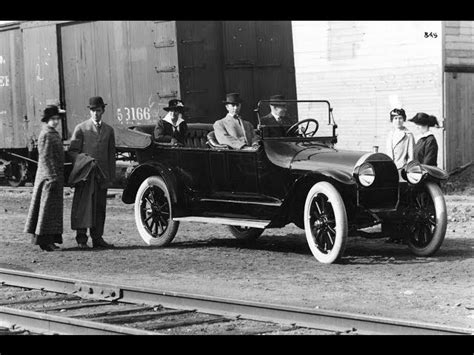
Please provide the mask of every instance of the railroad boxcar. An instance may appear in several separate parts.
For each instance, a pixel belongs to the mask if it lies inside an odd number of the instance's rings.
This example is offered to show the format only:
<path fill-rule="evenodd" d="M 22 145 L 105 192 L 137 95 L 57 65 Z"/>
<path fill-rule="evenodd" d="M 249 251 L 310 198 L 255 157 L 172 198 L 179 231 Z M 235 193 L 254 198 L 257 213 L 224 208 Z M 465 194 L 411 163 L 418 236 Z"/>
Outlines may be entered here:
<path fill-rule="evenodd" d="M 8 77 L 9 87 L 0 94 L 5 113 L 1 116 L 0 151 L 6 178 L 14 186 L 33 178 L 36 165 L 35 143 L 40 129 L 40 118 L 44 105 L 57 102 L 67 112 L 60 128 L 66 151 L 75 125 L 88 117 L 87 101 L 90 96 L 101 95 L 108 104 L 103 119 L 115 128 L 118 159 L 134 160 L 132 147 L 140 143 L 142 137 L 131 134 L 127 127 L 154 124 L 158 118 L 166 113 L 162 109 L 172 98 L 181 98 L 190 108 L 188 122 L 212 123 L 226 114 L 221 101 L 227 92 L 240 92 L 245 102 L 241 113 L 256 124 L 252 111 L 259 99 L 277 93 L 296 98 L 291 21 L 91 21 L 87 22 L 67 21 L 27 21 L 0 27 L 0 56 L 7 58 L 0 68 L 0 77 Z"/>

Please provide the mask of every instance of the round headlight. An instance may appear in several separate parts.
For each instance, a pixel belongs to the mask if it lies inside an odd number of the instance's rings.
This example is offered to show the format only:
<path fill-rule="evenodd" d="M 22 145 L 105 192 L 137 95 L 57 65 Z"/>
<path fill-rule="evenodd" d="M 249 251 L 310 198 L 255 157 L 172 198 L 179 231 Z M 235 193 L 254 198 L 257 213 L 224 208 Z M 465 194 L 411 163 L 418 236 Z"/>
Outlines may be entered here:
<path fill-rule="evenodd" d="M 424 171 L 423 169 L 419 163 L 412 162 L 407 165 L 406 172 L 407 180 L 412 184 L 418 184 L 422 179 L 424 175 Z"/>
<path fill-rule="evenodd" d="M 361 185 L 362 185 L 366 187 L 371 186 L 375 179 L 375 171 L 373 167 L 370 163 L 365 163 L 360 166 L 358 173 L 358 179 Z"/>

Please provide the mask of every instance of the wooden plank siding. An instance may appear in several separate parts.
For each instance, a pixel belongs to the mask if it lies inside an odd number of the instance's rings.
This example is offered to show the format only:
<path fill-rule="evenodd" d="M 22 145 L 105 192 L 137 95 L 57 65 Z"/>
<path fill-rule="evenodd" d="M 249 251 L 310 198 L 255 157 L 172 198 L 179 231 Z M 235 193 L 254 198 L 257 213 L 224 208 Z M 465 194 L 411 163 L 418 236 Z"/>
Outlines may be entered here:
<path fill-rule="evenodd" d="M 25 133 L 25 118 L 26 114 L 24 78 L 22 38 L 19 26 L 15 27 L 3 27 L 0 32 L 0 148 L 6 147 L 11 148 L 25 148 L 27 145 L 27 136 Z"/>
<path fill-rule="evenodd" d="M 385 152 L 385 141 L 390 128 L 389 112 L 397 102 L 404 108 L 409 119 L 420 111 L 435 115 L 442 122 L 442 48 L 441 22 L 423 22 L 401 21 L 395 22 L 363 21 L 292 21 L 297 91 L 299 99 L 328 99 L 334 108 L 334 114 L 338 129 L 338 148 L 370 151 L 374 145 L 379 146 L 379 151 Z M 444 153 L 443 129 L 434 129 L 434 133 L 440 147 L 438 166 L 442 166 Z M 437 38 L 425 38 L 425 32 L 437 32 Z M 406 125 L 409 129 L 415 128 L 408 121 Z"/>
<path fill-rule="evenodd" d="M 474 161 L 474 73 L 446 73 L 446 110 L 447 114 L 446 121 L 447 155 L 447 169 L 450 171 L 458 167 L 468 163 Z"/>
<path fill-rule="evenodd" d="M 29 138 L 36 139 L 41 129 L 41 123 L 40 119 L 46 105 L 60 102 L 59 70 L 58 65 L 57 31 L 56 24 L 46 24 L 43 26 L 35 27 L 27 26 L 27 23 L 22 23 L 24 63 L 27 116 L 27 133 Z M 57 131 L 62 132 L 61 123 Z"/>
<path fill-rule="evenodd" d="M 169 100 L 180 96 L 175 21 L 96 21 L 94 22 L 72 23 L 61 26 L 61 50 L 64 80 L 63 79 L 64 100 L 66 105 L 69 137 L 76 125 L 88 117 L 88 98 L 92 96 L 102 96 L 107 105 L 103 120 L 112 125 L 116 130 L 116 145 L 123 146 L 121 130 L 133 125 L 154 124 L 158 117 L 167 114 L 162 108 L 167 105 Z"/>
<path fill-rule="evenodd" d="M 474 21 L 445 21 L 443 25 L 444 39 L 443 58 L 445 65 L 444 81 L 445 89 L 445 115 L 446 137 L 446 152 L 447 170 L 451 171 L 458 167 L 474 161 Z"/>
<path fill-rule="evenodd" d="M 474 21 L 444 21 L 445 46 L 444 51 L 445 61 L 445 65 L 474 66 Z"/>

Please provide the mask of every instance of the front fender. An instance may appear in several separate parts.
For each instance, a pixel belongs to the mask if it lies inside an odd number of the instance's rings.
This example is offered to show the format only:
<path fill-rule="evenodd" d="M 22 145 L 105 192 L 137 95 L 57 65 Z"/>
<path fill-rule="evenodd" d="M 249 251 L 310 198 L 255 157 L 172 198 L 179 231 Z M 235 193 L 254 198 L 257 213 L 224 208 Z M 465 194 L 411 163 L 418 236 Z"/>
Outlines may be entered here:
<path fill-rule="evenodd" d="M 343 172 L 332 170 L 322 170 L 324 171 L 313 172 L 309 172 L 300 176 L 291 184 L 285 197 L 279 213 L 272 221 L 271 225 L 280 227 L 290 222 L 294 222 L 298 227 L 303 228 L 303 209 L 305 200 L 308 192 L 315 183 L 322 181 L 330 182 L 339 192 L 342 196 L 349 196 L 353 195 L 357 189 L 357 184 L 354 178 L 350 175 Z"/>
<path fill-rule="evenodd" d="M 449 173 L 448 173 L 444 170 L 437 167 L 423 164 L 421 164 L 422 167 L 426 172 L 429 177 L 438 180 L 445 180 L 449 178 Z"/>
<path fill-rule="evenodd" d="M 177 204 L 178 200 L 178 181 L 170 168 L 158 162 L 146 162 L 134 168 L 127 180 L 127 184 L 122 195 L 122 201 L 127 204 L 134 203 L 137 191 L 142 182 L 150 176 L 158 175 L 164 180 L 169 189 L 170 197 L 172 204 Z"/>
<path fill-rule="evenodd" d="M 439 182 L 442 180 L 446 180 L 449 178 L 449 174 L 444 170 L 434 166 L 423 164 L 421 164 L 416 161 L 412 161 L 407 164 L 401 172 L 402 178 L 408 182 L 407 174 L 407 170 L 410 170 L 410 165 L 415 164 L 413 165 L 418 165 L 422 168 L 423 176 L 422 181 L 428 180 L 429 181 Z"/>

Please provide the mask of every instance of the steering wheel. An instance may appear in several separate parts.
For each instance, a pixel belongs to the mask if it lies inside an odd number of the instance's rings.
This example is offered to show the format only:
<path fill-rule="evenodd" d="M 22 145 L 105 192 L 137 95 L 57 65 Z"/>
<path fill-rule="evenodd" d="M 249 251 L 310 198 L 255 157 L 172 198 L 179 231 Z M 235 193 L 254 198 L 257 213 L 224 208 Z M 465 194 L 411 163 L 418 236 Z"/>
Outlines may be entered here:
<path fill-rule="evenodd" d="M 294 124 L 290 127 L 287 129 L 286 134 L 287 136 L 291 136 L 295 134 L 299 126 L 304 124 L 305 122 L 306 124 L 305 129 L 300 131 L 302 137 L 306 138 L 310 138 L 314 136 L 318 130 L 319 128 L 319 124 L 317 120 L 315 119 L 309 118 L 300 121 Z M 308 132 L 308 128 L 311 122 L 315 122 L 316 128 L 313 130 Z"/>

